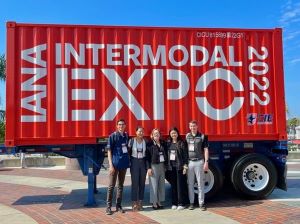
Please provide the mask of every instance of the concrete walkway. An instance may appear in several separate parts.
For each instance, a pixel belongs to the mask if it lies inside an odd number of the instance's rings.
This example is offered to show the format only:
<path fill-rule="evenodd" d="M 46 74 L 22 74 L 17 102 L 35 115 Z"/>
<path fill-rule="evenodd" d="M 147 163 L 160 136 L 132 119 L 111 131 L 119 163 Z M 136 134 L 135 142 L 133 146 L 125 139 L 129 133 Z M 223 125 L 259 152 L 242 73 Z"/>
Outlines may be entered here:
<path fill-rule="evenodd" d="M 0 204 L 0 223 L 11 224 L 38 224 L 36 221 L 29 216 L 17 210 L 7 206 Z"/>
<path fill-rule="evenodd" d="M 196 208 L 196 209 L 191 211 L 191 210 L 186 209 L 181 211 L 175 211 L 170 209 L 166 209 L 155 211 L 152 210 L 141 212 L 140 213 L 162 224 L 181 224 L 185 223 L 192 224 L 210 224 L 214 223 L 223 224 L 235 224 L 240 223 L 224 216 L 218 215 L 214 213 L 207 211 L 199 211 L 201 210 Z"/>
<path fill-rule="evenodd" d="M 16 175 L 12 176 L 4 175 L 0 175 L 0 182 L 5 183 L 23 185 L 45 188 L 53 188 L 53 189 L 65 191 L 70 192 L 73 190 L 83 189 L 87 189 L 87 183 L 78 181 L 66 180 L 50 178 L 35 177 L 17 176 Z M 101 187 L 105 187 L 99 184 L 96 186 Z"/>

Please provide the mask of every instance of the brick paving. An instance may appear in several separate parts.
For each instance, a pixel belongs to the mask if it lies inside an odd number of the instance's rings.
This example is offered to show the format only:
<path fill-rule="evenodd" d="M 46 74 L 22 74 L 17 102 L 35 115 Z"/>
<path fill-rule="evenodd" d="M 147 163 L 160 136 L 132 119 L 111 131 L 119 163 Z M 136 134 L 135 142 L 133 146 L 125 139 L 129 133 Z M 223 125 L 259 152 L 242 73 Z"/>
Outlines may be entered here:
<path fill-rule="evenodd" d="M 52 223 L 58 224 L 63 223 L 129 223 L 158 223 L 138 213 L 127 211 L 125 215 L 116 213 L 111 216 L 105 215 L 105 189 L 101 187 L 100 192 L 96 197 L 97 202 L 100 202 L 97 208 L 87 208 L 83 206 L 87 196 L 87 192 L 66 192 L 59 190 L 47 188 L 41 188 L 29 186 L 0 183 L 0 203 L 4 204 L 20 211 L 28 215 L 41 224 Z M 224 193 L 208 202 L 208 211 L 221 215 L 242 223 L 266 223 L 300 223 L 300 207 L 267 200 L 257 200 L 255 201 L 243 200 L 233 195 L 229 189 L 228 193 Z M 22 176 L 45 177 L 59 179 L 81 181 L 86 182 L 87 178 L 82 175 L 81 171 L 55 170 L 27 169 L 2 169 L 0 171 L 0 175 L 9 175 L 13 177 L 15 175 Z M 98 184 L 107 185 L 107 177 L 105 173 L 101 173 L 98 177 Z M 293 187 L 300 186 L 299 180 L 289 180 L 288 183 Z M 130 185 L 130 178 L 126 177 L 126 185 Z"/>
<path fill-rule="evenodd" d="M 261 200 L 249 201 L 231 197 L 230 199 L 223 199 L 222 201 L 210 202 L 208 210 L 212 212 L 223 216 L 228 217 L 241 223 L 248 224 L 259 223 L 263 224 L 274 223 L 300 223 L 300 208 L 276 202 L 265 200 Z"/>
<path fill-rule="evenodd" d="M 96 208 L 88 208 L 83 206 L 82 202 L 82 198 L 74 196 L 70 198 L 69 193 L 58 190 L 45 188 L 41 188 L 29 186 L 0 183 L 0 203 L 9 206 L 22 212 L 31 217 L 40 224 L 61 224 L 72 223 L 89 224 L 112 223 L 110 224 L 125 223 L 133 224 L 136 223 L 145 223 L 152 224 L 158 223 L 138 213 L 127 211 L 126 214 L 119 214 L 117 213 L 112 216 L 105 215 L 105 206 L 101 205 Z"/>

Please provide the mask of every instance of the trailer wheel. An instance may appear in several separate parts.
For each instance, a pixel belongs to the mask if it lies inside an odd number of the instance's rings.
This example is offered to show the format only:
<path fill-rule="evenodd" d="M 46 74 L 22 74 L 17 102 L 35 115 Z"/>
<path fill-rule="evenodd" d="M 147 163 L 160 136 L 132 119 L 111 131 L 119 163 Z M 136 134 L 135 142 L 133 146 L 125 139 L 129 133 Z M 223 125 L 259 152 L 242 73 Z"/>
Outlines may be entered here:
<path fill-rule="evenodd" d="M 209 166 L 209 170 L 204 172 L 204 188 L 205 198 L 210 198 L 216 194 L 217 194 L 220 189 L 222 188 L 223 184 L 223 179 L 224 181 L 223 175 L 220 169 L 216 164 L 212 163 L 210 163 Z M 194 190 L 196 195 L 198 195 L 198 189 L 197 180 L 195 180 Z M 196 196 L 195 199 L 197 200 L 198 196 Z"/>
<path fill-rule="evenodd" d="M 232 169 L 231 174 L 231 179 L 233 186 L 237 192 L 249 198 L 254 199 L 258 199 L 263 198 L 271 194 L 275 187 L 277 182 L 277 172 L 275 167 L 271 161 L 266 157 L 262 155 L 258 154 L 247 154 L 237 159 Z"/>

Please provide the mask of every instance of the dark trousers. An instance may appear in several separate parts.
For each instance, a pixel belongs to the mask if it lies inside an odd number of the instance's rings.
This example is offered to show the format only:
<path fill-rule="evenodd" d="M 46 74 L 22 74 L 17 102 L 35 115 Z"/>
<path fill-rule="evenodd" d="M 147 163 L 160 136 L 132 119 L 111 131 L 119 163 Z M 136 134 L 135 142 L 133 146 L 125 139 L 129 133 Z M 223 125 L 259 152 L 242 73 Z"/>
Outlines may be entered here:
<path fill-rule="evenodd" d="M 169 171 L 170 182 L 171 186 L 172 196 L 172 205 L 176 205 L 181 206 L 185 205 L 187 202 L 187 182 L 186 175 L 183 175 L 183 170 L 177 170 L 177 168 L 173 167 L 172 166 L 172 170 Z"/>
<path fill-rule="evenodd" d="M 107 206 L 110 207 L 112 206 L 112 200 L 113 196 L 114 188 L 116 184 L 116 180 L 118 179 L 117 191 L 116 200 L 116 204 L 117 206 L 121 205 L 122 199 L 123 187 L 127 169 L 121 169 L 119 170 L 115 168 L 115 172 L 113 174 L 109 174 L 109 184 L 107 192 Z"/>
<path fill-rule="evenodd" d="M 131 190 L 131 197 L 132 201 L 144 200 L 144 195 L 146 176 L 146 161 L 143 159 L 139 159 L 132 157 L 131 158 L 131 165 L 130 169 L 131 173 L 131 179 L 132 183 Z"/>

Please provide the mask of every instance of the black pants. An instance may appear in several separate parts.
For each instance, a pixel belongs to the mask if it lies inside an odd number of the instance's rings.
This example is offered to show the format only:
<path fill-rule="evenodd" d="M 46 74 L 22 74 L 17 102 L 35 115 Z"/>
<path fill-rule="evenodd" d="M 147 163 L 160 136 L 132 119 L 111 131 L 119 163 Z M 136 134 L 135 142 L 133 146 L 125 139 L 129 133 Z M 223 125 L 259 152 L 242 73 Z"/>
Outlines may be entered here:
<path fill-rule="evenodd" d="M 125 179 L 127 169 L 121 169 L 119 170 L 115 168 L 115 172 L 113 174 L 109 174 L 109 184 L 107 192 L 107 206 L 110 207 L 112 206 L 112 200 L 113 196 L 114 188 L 116 184 L 116 180 L 118 179 L 117 191 L 116 200 L 116 204 L 117 206 L 121 205 L 122 200 L 123 186 Z"/>
<path fill-rule="evenodd" d="M 144 200 L 144 195 L 146 176 L 146 161 L 143 159 L 139 159 L 132 157 L 131 158 L 131 165 L 130 169 L 131 173 L 131 179 L 132 183 L 131 190 L 131 197 L 132 201 Z"/>
<path fill-rule="evenodd" d="M 183 175 L 183 170 L 178 170 L 174 167 L 171 168 L 173 169 L 169 171 L 169 175 L 171 187 L 172 195 L 172 205 L 181 206 L 185 205 L 187 202 L 187 182 L 186 175 Z"/>

